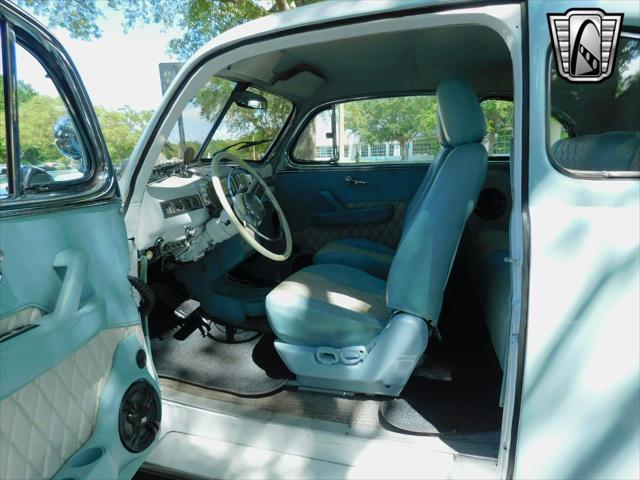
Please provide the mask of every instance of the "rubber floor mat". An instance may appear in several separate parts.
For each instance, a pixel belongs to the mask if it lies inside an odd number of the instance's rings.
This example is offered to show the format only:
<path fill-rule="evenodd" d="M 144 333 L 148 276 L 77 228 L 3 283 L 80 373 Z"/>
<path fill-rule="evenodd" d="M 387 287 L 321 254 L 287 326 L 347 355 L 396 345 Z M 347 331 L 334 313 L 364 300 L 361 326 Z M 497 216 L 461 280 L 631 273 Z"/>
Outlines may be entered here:
<path fill-rule="evenodd" d="M 280 390 L 292 376 L 279 357 L 273 345 L 274 336 L 265 334 L 249 342 L 230 344 L 216 341 L 208 337 L 203 337 L 196 331 L 183 341 L 176 340 L 171 335 L 151 340 L 153 360 L 159 376 L 189 383 L 202 387 L 243 396 L 264 396 Z"/>

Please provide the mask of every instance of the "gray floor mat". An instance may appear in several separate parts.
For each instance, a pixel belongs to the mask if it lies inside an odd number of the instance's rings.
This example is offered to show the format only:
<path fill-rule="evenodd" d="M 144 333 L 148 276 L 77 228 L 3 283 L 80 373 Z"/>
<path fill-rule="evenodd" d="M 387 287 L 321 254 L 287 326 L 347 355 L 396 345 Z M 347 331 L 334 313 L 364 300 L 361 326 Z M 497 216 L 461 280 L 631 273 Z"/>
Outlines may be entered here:
<path fill-rule="evenodd" d="M 153 360 L 159 376 L 182 381 L 206 388 L 218 390 L 244 396 L 260 396 L 270 394 L 282 388 L 291 376 L 277 354 L 273 345 L 273 337 L 265 334 L 249 342 L 237 344 L 227 344 L 203 337 L 196 331 L 183 341 L 179 341 L 168 335 L 161 339 L 156 338 L 151 341 Z"/>

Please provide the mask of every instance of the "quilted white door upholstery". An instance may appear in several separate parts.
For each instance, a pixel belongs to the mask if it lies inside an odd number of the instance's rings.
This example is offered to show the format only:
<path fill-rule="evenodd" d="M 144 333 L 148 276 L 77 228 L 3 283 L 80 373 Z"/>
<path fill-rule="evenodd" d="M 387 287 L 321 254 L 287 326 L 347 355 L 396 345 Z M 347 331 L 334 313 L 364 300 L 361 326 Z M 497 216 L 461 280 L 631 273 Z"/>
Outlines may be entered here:
<path fill-rule="evenodd" d="M 114 352 L 119 343 L 128 335 L 135 332 L 138 336 L 142 335 L 139 326 L 104 330 L 72 355 L 30 383 L 0 402 L 0 479 L 30 479 L 51 478 L 77 449 L 87 441 L 94 428 L 100 399 L 111 369 Z"/>

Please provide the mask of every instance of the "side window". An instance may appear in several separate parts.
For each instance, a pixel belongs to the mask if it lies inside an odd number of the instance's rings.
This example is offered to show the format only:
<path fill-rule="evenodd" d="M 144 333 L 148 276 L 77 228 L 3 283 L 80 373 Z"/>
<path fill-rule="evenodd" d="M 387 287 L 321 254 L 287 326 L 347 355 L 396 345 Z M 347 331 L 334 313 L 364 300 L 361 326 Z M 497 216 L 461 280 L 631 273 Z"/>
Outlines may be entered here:
<path fill-rule="evenodd" d="M 56 87 L 43 67 L 29 52 L 20 45 L 16 45 L 16 64 L 18 95 L 19 158 L 21 179 L 24 192 L 48 185 L 82 179 L 88 172 L 88 163 L 77 133 L 76 128 Z"/>
<path fill-rule="evenodd" d="M 481 107 L 484 113 L 487 129 L 487 134 L 483 142 L 487 151 L 489 156 L 495 156 L 497 157 L 510 155 L 511 143 L 513 136 L 513 104 L 512 100 L 488 99 L 481 102 Z"/>
<path fill-rule="evenodd" d="M 93 173 L 75 125 L 63 100 L 55 84 L 43 66 L 19 41 L 14 43 L 12 35 L 3 33 L 2 41 L 6 43 L 10 58 L 2 60 L 10 60 L 14 65 L 11 72 L 4 69 L 4 61 L 0 79 L 0 198 L 8 198 L 11 185 L 15 185 L 13 195 L 17 197 L 51 191 L 64 191 L 67 186 L 75 185 Z M 10 92 L 15 95 L 16 102 L 14 114 L 10 124 L 6 124 L 5 82 L 13 87 Z M 7 134 L 11 130 L 16 135 L 12 153 L 8 151 Z M 11 171 L 10 159 L 15 163 L 15 171 Z M 10 27 L 2 32 L 10 31 Z"/>
<path fill-rule="evenodd" d="M 552 161 L 561 168 L 579 172 L 625 172 L 640 173 L 640 39 L 636 36 L 627 36 L 623 33 L 619 40 L 611 77 L 597 83 L 571 83 L 558 75 L 555 60 L 550 61 L 550 81 L 549 85 L 550 105 L 549 112 L 562 112 L 562 117 L 571 128 L 558 127 L 553 118 L 548 118 L 548 149 Z"/>
<path fill-rule="evenodd" d="M 370 164 L 381 164 L 415 162 L 428 162 L 434 159 L 440 148 L 437 138 L 436 125 L 436 100 L 434 96 L 407 96 L 361 100 L 336 104 L 316 114 L 306 126 L 297 141 L 292 153 L 294 161 L 306 163 Z"/>

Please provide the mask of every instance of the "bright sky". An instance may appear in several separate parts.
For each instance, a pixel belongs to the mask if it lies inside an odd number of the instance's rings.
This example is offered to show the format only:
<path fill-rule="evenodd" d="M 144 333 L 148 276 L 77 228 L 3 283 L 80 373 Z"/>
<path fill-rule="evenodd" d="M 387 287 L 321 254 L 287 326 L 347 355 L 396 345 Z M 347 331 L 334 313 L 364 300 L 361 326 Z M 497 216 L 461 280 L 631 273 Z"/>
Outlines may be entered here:
<path fill-rule="evenodd" d="M 179 29 L 170 29 L 163 32 L 161 26 L 153 24 L 136 27 L 125 34 L 121 26 L 123 17 L 120 13 L 107 9 L 105 17 L 99 20 L 98 24 L 103 32 L 99 39 L 88 41 L 72 39 L 66 30 L 58 29 L 51 30 L 68 51 L 81 75 L 93 103 L 114 110 L 127 104 L 137 110 L 155 110 L 161 99 L 160 78 L 158 68 L 158 63 L 176 61 L 165 52 L 170 39 L 181 36 Z M 43 93 L 48 93 L 31 79 L 38 78 L 41 70 L 30 62 L 24 62 L 22 77 Z M 46 19 L 40 19 L 46 26 Z"/>

